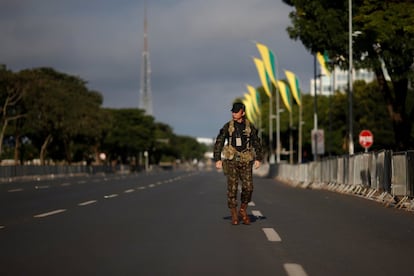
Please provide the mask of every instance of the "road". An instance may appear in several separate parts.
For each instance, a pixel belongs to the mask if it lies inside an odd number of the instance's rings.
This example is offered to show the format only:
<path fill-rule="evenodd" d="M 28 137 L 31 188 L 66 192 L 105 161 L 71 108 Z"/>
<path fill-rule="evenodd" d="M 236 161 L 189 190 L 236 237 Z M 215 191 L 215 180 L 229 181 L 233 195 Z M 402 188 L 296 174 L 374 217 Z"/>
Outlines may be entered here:
<path fill-rule="evenodd" d="M 225 178 L 221 173 L 213 171 L 168 171 L 154 174 L 115 175 L 61 178 L 0 184 L 0 275 L 222 275 L 280 275 L 292 276 L 319 275 L 413 275 L 412 263 L 414 244 L 414 213 L 385 207 L 379 203 L 353 196 L 326 191 L 295 188 L 268 178 L 255 177 L 255 191 L 248 210 L 252 220 L 252 225 L 232 226 L 226 203 L 226 189 Z"/>

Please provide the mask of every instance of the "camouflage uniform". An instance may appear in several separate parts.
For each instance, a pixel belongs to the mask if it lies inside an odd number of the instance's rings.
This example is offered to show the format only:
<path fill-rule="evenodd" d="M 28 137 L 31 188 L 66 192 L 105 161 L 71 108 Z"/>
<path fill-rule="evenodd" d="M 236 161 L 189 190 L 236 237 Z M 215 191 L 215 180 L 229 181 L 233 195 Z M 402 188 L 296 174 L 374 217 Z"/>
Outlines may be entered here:
<path fill-rule="evenodd" d="M 235 155 L 229 161 L 228 157 L 223 160 L 223 169 L 227 177 L 227 199 L 229 208 L 233 208 L 237 207 L 237 196 L 238 182 L 240 179 L 242 186 L 241 199 L 241 203 L 248 204 L 251 200 L 253 189 L 253 184 L 252 169 L 254 160 L 262 161 L 262 149 L 260 140 L 257 129 L 245 118 L 241 124 L 233 120 L 227 123 L 221 128 L 216 140 L 214 148 L 214 161 L 218 161 L 221 160 L 221 155 L 227 139 L 229 145 L 231 145 Z M 252 153 L 250 160 L 244 157 L 244 153 Z M 229 129 L 234 131 L 230 133 Z"/>

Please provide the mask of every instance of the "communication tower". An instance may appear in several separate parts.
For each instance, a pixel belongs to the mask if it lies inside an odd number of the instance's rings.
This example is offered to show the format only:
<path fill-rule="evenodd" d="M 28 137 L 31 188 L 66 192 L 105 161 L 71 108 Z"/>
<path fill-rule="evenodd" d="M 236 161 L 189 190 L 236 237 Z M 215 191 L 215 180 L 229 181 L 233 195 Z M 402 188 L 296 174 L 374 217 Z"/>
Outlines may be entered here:
<path fill-rule="evenodd" d="M 141 76 L 140 97 L 139 108 L 144 110 L 147 115 L 153 115 L 152 93 L 151 88 L 151 81 L 150 77 L 151 75 L 150 62 L 148 42 L 148 33 L 147 10 L 147 5 L 145 0 L 144 7 L 144 48 L 142 54 L 141 72 Z"/>

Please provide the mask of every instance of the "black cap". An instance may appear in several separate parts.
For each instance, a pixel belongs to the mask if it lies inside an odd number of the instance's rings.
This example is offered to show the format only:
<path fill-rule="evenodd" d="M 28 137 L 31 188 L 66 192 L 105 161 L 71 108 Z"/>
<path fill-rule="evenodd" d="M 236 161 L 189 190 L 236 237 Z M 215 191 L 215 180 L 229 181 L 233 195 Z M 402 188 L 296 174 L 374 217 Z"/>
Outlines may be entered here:
<path fill-rule="evenodd" d="M 239 112 L 241 110 L 245 111 L 245 105 L 243 103 L 237 102 L 235 103 L 234 103 L 232 108 L 231 111 L 235 113 Z"/>

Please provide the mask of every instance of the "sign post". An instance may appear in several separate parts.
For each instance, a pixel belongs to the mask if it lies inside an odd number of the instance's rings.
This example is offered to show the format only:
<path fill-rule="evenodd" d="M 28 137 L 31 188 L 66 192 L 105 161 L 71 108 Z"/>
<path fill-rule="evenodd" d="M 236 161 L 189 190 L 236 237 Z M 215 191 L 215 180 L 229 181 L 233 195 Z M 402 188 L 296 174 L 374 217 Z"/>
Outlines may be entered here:
<path fill-rule="evenodd" d="M 362 130 L 359 135 L 359 142 L 361 146 L 365 149 L 365 152 L 368 152 L 368 150 L 372 145 L 374 141 L 374 137 L 370 130 Z"/>

